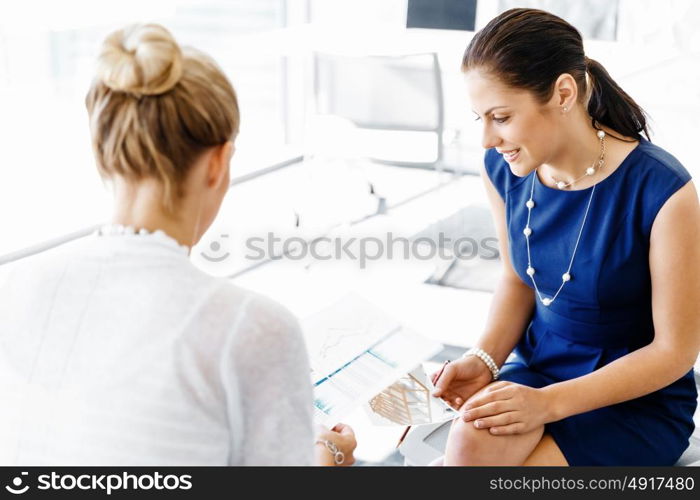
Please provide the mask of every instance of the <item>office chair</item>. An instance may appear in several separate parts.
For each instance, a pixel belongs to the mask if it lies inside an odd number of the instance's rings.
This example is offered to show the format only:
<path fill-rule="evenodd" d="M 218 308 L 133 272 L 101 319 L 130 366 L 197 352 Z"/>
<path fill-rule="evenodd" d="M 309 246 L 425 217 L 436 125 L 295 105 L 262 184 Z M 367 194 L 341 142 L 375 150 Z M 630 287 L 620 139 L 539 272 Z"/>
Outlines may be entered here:
<path fill-rule="evenodd" d="M 444 112 L 442 80 L 437 53 L 425 53 L 391 56 L 352 56 L 316 52 L 314 56 L 314 109 L 311 118 L 344 120 L 353 130 L 344 136 L 355 160 L 345 162 L 362 171 L 366 181 L 366 190 L 375 200 L 375 214 L 382 214 L 424 192 L 442 184 Z M 372 164 L 406 167 L 414 167 L 411 172 L 400 173 L 391 169 L 373 168 Z M 426 170 L 436 171 L 435 180 L 427 176 Z M 329 143 L 338 141 L 331 132 Z M 349 157 L 346 146 L 345 157 Z"/>
<path fill-rule="evenodd" d="M 316 53 L 314 68 L 314 94 L 315 110 L 317 114 L 338 116 L 350 121 L 361 131 L 367 132 L 364 136 L 370 142 L 374 140 L 384 146 L 393 139 L 398 144 L 392 151 L 377 153 L 375 146 L 365 155 L 375 162 L 393 165 L 441 170 L 443 157 L 444 106 L 441 73 L 437 54 L 431 53 L 390 56 L 366 56 L 362 57 Z M 418 143 L 429 145 L 426 151 L 401 151 L 407 146 L 414 146 Z"/>

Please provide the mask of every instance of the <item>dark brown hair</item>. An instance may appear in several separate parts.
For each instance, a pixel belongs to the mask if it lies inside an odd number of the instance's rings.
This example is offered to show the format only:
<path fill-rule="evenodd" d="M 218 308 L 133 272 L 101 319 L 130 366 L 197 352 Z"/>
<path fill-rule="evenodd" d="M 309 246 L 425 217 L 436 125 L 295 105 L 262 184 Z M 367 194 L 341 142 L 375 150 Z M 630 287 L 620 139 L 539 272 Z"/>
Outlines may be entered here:
<path fill-rule="evenodd" d="M 542 104 L 551 98 L 557 78 L 564 73 L 568 73 L 575 79 L 579 92 L 579 99 L 583 104 L 588 97 L 587 109 L 594 127 L 598 128 L 596 124 L 602 124 L 625 136 L 640 140 L 642 132 L 649 140 L 646 113 L 612 78 L 600 63 L 585 56 L 581 34 L 577 29 L 563 19 L 545 11 L 534 9 L 516 8 L 504 12 L 492 20 L 473 37 L 465 52 L 462 63 L 462 71 L 479 68 L 496 77 L 506 85 L 532 92 Z M 587 88 L 586 73 L 588 73 L 591 89 Z"/>

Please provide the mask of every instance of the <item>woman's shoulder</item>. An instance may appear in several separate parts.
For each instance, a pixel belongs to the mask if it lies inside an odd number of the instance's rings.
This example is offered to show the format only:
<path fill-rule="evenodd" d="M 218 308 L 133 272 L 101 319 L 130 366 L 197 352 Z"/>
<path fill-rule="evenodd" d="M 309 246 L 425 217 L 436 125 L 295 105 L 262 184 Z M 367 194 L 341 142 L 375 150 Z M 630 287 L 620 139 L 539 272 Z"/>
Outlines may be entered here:
<path fill-rule="evenodd" d="M 676 157 L 661 147 L 646 140 L 642 140 L 636 150 L 635 162 L 627 172 L 626 179 L 627 191 L 639 193 L 635 197 L 638 201 L 637 205 L 640 215 L 644 234 L 650 234 L 651 228 L 658 213 L 663 206 L 673 195 L 690 181 L 692 177 L 689 172 Z"/>
<path fill-rule="evenodd" d="M 301 336 L 301 330 L 296 316 L 280 303 L 264 295 L 241 287 L 224 278 L 219 278 L 220 287 L 212 298 L 210 306 L 217 310 L 224 308 L 237 308 L 238 312 L 231 325 L 230 334 L 237 336 L 241 342 L 255 341 L 258 337 L 267 342 L 285 343 L 296 342 Z"/>
<path fill-rule="evenodd" d="M 215 278 L 210 284 L 211 288 L 202 290 L 207 295 L 200 297 L 195 317 L 190 318 L 194 327 L 186 330 L 178 342 L 179 348 L 189 356 L 201 357 L 203 365 L 220 365 L 223 369 L 247 376 L 245 368 L 251 364 L 273 365 L 278 367 L 283 363 L 297 363 L 307 367 L 304 338 L 298 320 L 288 309 L 273 299 L 234 284 L 225 278 Z"/>
<path fill-rule="evenodd" d="M 637 148 L 639 153 L 637 157 L 635 168 L 639 172 L 645 175 L 639 176 L 640 180 L 650 181 L 655 186 L 662 187 L 665 185 L 671 185 L 678 184 L 683 185 L 693 177 L 689 172 L 677 158 L 665 149 L 654 143 L 643 139 Z"/>
<path fill-rule="evenodd" d="M 18 287 L 34 296 L 27 299 L 37 299 L 42 293 L 50 293 L 54 285 L 63 279 L 67 266 L 79 259 L 84 237 L 45 249 L 25 249 L 9 255 L 6 262 L 0 263 L 0 287 L 7 286 L 9 290 L 15 290 L 9 296 L 17 300 L 22 294 L 16 293 Z"/>

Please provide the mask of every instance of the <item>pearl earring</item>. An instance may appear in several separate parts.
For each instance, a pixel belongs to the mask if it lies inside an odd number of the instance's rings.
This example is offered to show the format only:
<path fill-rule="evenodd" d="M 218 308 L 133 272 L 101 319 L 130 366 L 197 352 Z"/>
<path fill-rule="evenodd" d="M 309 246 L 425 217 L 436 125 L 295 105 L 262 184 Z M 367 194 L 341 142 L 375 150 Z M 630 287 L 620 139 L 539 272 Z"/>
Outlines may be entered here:
<path fill-rule="evenodd" d="M 567 112 L 568 110 L 568 109 L 565 105 L 563 108 L 563 112 Z"/>

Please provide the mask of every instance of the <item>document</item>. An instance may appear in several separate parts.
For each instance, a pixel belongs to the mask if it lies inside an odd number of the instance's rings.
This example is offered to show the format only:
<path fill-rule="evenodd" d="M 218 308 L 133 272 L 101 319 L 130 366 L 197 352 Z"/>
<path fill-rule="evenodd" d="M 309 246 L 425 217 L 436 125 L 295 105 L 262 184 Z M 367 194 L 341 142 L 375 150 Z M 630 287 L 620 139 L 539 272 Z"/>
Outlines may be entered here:
<path fill-rule="evenodd" d="M 401 377 L 370 400 L 365 408 L 373 422 L 378 425 L 408 425 L 415 426 L 448 421 L 457 417 L 458 413 L 443 400 L 432 395 L 435 387 L 421 364 L 410 372 Z"/>
<path fill-rule="evenodd" d="M 402 326 L 400 322 L 386 314 L 367 300 L 355 294 L 350 294 L 335 304 L 302 322 L 312 368 L 311 377 L 314 389 L 315 420 L 330 428 L 425 360 L 437 354 L 444 347 L 438 342 L 430 340 Z"/>

